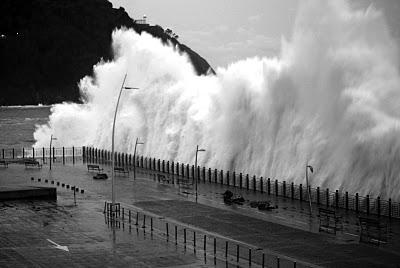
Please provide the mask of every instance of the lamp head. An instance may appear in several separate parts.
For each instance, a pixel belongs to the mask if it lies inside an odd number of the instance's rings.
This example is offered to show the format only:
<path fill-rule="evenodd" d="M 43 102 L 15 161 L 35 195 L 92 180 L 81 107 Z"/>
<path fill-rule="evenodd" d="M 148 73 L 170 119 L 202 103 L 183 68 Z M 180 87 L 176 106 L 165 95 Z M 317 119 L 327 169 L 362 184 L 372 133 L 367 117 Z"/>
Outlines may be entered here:
<path fill-rule="evenodd" d="M 207 150 L 204 149 L 198 149 L 198 152 L 203 152 Z"/>
<path fill-rule="evenodd" d="M 128 87 L 124 86 L 123 89 L 129 89 L 127 90 L 136 89 L 140 89 L 136 87 Z"/>

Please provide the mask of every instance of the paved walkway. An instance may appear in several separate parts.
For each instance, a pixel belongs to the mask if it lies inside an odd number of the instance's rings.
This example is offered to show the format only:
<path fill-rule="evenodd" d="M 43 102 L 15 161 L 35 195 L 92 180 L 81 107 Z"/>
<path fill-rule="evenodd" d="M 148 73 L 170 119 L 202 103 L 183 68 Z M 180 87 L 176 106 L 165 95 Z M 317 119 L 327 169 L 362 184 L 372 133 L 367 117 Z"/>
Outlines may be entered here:
<path fill-rule="evenodd" d="M 172 222 L 179 223 L 205 232 L 222 236 L 231 241 L 237 241 L 247 245 L 266 249 L 268 252 L 313 264 L 330 267 L 396 267 L 400 262 L 400 247 L 398 243 L 400 225 L 398 221 L 392 221 L 390 225 L 390 236 L 387 244 L 378 247 L 359 243 L 358 234 L 357 218 L 354 214 L 343 215 L 345 222 L 344 230 L 336 235 L 322 233 L 318 233 L 318 219 L 315 214 L 310 217 L 306 204 L 244 190 L 233 189 L 233 193 L 242 195 L 249 200 L 268 200 L 278 205 L 278 209 L 268 212 L 262 212 L 245 205 L 226 206 L 222 201 L 221 194 L 228 187 L 212 184 L 199 184 L 199 204 L 194 203 L 194 196 L 181 194 L 177 185 L 167 184 L 155 182 L 142 174 L 134 181 L 131 176 L 127 177 L 121 176 L 116 178 L 116 187 L 117 199 L 128 207 L 136 208 L 165 217 Z M 64 204 L 62 212 L 54 214 L 53 219 L 58 223 L 63 222 L 61 215 L 80 215 L 73 212 L 77 210 L 93 216 L 93 223 L 76 221 L 78 228 L 66 227 L 47 230 L 41 226 L 37 231 L 45 236 L 52 233 L 55 243 L 72 245 L 72 253 L 75 245 L 86 253 L 82 255 L 92 256 L 90 242 L 82 244 L 73 239 L 77 230 L 84 230 L 88 224 L 99 231 L 95 234 L 108 242 L 99 241 L 99 247 L 103 249 L 101 256 L 105 260 L 93 263 L 104 266 L 115 261 L 116 265 L 134 264 L 141 254 L 152 251 L 153 244 L 147 241 L 143 242 L 142 253 L 135 255 L 124 239 L 129 236 L 117 234 L 126 231 L 116 230 L 116 236 L 121 238 L 121 249 L 114 251 L 121 254 L 111 254 L 110 232 L 101 213 L 103 201 L 110 199 L 111 180 L 97 181 L 92 179 L 92 174 L 88 173 L 84 165 L 78 164 L 73 167 L 57 165 L 50 172 L 45 165 L 42 170 L 28 169 L 18 165 L 12 165 L 8 168 L 0 170 L 0 183 L 26 183 L 33 176 L 37 185 L 37 178 L 48 179 L 76 186 L 85 190 L 85 195 L 78 195 L 77 207 Z M 37 222 L 48 216 L 39 213 L 24 203 L 15 202 L 18 206 L 7 207 L 0 217 L 2 226 L 13 226 L 12 222 L 2 222 L 17 215 L 16 210 L 28 214 L 15 217 L 14 222 L 29 215 L 37 215 Z M 171 254 L 182 261 L 182 266 L 187 264 L 210 266 L 211 262 L 206 263 L 195 255 L 185 254 L 174 247 L 175 251 Z M 61 190 L 62 194 L 56 204 L 59 208 L 65 202 L 71 202 L 72 196 L 70 192 Z M 41 225 L 37 223 L 21 223 L 17 230 L 23 230 L 29 238 L 29 226 Z M 9 230 L 0 236 L 12 241 L 18 235 Z M 35 246 L 41 248 L 54 251 L 45 239 Z M 73 241 L 57 240 L 58 235 L 65 232 Z M 28 245 L 24 245 L 21 249 L 8 255 L 18 258 Z M 147 266 L 178 266 L 168 259 L 164 265 L 159 264 Z M 7 254 L 8 247 L 0 249 L 0 254 Z M 23 258 L 29 261 L 36 260 L 32 255 Z M 55 256 L 62 259 L 61 253 L 56 250 Z M 137 235 L 133 244 L 141 241 Z M 167 245 L 167 253 L 171 249 L 171 244 Z M 89 241 L 94 241 L 84 232 Z M 147 265 L 142 258 L 142 267 Z M 133 259 L 125 258 L 133 255 Z M 36 207 L 38 202 L 31 205 Z M 83 250 L 86 246 L 88 251 Z M 234 256 L 235 252 L 229 253 Z"/>

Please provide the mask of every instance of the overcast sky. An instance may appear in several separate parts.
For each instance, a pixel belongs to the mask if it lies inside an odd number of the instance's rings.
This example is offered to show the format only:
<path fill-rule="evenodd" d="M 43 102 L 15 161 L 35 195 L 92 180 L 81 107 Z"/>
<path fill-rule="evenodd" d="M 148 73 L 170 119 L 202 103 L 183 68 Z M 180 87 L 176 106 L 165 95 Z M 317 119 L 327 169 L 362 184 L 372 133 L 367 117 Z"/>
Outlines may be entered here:
<path fill-rule="evenodd" d="M 111 0 L 115 8 L 122 6 L 132 18 L 137 19 L 146 14 L 150 23 L 161 25 L 164 29 L 169 28 L 180 36 L 179 40 L 190 47 L 201 55 L 214 67 L 225 66 L 231 62 L 251 56 L 269 56 L 278 54 L 282 36 L 290 37 L 299 1 L 300 0 L 167 0 Z M 399 33 L 400 0 L 353 0 L 358 6 L 366 7 L 373 2 L 376 7 L 384 11 L 394 32 Z"/>

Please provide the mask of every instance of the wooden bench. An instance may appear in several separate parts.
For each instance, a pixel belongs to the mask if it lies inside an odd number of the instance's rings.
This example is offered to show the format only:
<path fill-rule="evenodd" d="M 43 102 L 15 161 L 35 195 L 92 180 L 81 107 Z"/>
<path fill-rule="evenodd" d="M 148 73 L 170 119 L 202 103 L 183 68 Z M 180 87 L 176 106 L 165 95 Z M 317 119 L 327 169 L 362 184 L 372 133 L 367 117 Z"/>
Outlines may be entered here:
<path fill-rule="evenodd" d="M 101 169 L 99 165 L 89 164 L 87 166 L 88 171 L 96 171 L 100 172 L 103 171 L 102 167 Z"/>
<path fill-rule="evenodd" d="M 319 231 L 333 231 L 336 235 L 336 231 L 343 228 L 342 221 L 342 217 L 337 215 L 336 216 L 336 211 L 327 209 L 321 208 L 319 208 L 319 215 L 318 215 L 320 219 L 319 224 Z"/>
<path fill-rule="evenodd" d="M 383 223 L 376 219 L 367 218 L 361 217 L 359 217 L 360 229 L 360 242 L 370 243 L 375 244 L 379 246 L 380 243 L 386 243 L 387 241 L 387 225 Z"/>
<path fill-rule="evenodd" d="M 129 170 L 123 167 L 114 167 L 114 172 L 117 173 L 124 174 L 125 176 L 125 174 L 129 175 Z"/>
<path fill-rule="evenodd" d="M 32 160 L 30 161 L 25 161 L 24 163 L 26 168 L 31 167 L 43 168 L 42 167 L 42 163 L 41 165 L 38 161 L 34 161 Z"/>
<path fill-rule="evenodd" d="M 0 160 L 0 166 L 2 166 L 6 168 L 8 167 L 8 162 L 7 162 L 4 160 Z"/>

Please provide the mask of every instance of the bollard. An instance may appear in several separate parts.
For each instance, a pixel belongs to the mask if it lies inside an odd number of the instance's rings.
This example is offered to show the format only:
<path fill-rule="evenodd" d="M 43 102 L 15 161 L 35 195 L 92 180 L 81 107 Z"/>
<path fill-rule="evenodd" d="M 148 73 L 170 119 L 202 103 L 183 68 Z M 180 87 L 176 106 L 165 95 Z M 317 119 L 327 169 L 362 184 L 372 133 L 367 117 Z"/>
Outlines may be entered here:
<path fill-rule="evenodd" d="M 368 216 L 370 212 L 370 199 L 368 194 L 366 197 L 366 211 Z"/>
<path fill-rule="evenodd" d="M 317 187 L 317 205 L 321 204 L 320 203 L 320 187 Z"/>
<path fill-rule="evenodd" d="M 220 173 L 220 184 L 223 185 L 223 170 L 221 170 Z"/>
<path fill-rule="evenodd" d="M 260 177 L 260 192 L 263 193 L 263 177 Z"/>
<path fill-rule="evenodd" d="M 166 233 L 167 239 L 169 236 L 169 226 L 167 221 L 166 223 Z"/>
<path fill-rule="evenodd" d="M 237 243 L 237 247 L 235 248 L 237 248 L 236 253 L 236 258 L 237 256 L 236 261 L 239 262 L 239 246 Z"/>
<path fill-rule="evenodd" d="M 278 184 L 278 180 L 275 180 L 275 196 L 278 196 L 278 187 L 279 189 Z"/>
<path fill-rule="evenodd" d="M 208 182 L 211 183 L 212 172 L 210 167 L 208 170 Z"/>
<path fill-rule="evenodd" d="M 150 219 L 151 231 L 153 231 L 153 218 L 151 217 Z"/>
<path fill-rule="evenodd" d="M 146 214 L 143 214 L 143 223 L 142 228 L 146 228 Z"/>
<path fill-rule="evenodd" d="M 70 185 L 67 184 L 66 187 L 68 190 L 70 187 Z"/>
<path fill-rule="evenodd" d="M 23 146 L 22 151 L 22 157 L 25 158 L 25 148 Z"/>
<path fill-rule="evenodd" d="M 216 239 L 214 236 L 214 259 L 216 256 Z"/>
<path fill-rule="evenodd" d="M 268 178 L 267 181 L 267 192 L 269 196 L 270 194 L 271 187 L 270 182 L 270 178 Z"/>
<path fill-rule="evenodd" d="M 249 190 L 249 174 L 246 174 L 246 190 Z"/>
<path fill-rule="evenodd" d="M 65 187 L 65 185 L 66 184 L 62 183 L 62 187 Z M 39 181 L 40 181 L 40 180 L 39 179 Z"/>
<path fill-rule="evenodd" d="M 217 185 L 217 183 L 218 177 L 217 179 L 218 175 L 218 170 L 216 169 L 214 169 L 214 181 Z"/>
<path fill-rule="evenodd" d="M 277 268 L 280 268 L 280 259 L 281 258 L 277 257 Z"/>
<path fill-rule="evenodd" d="M 52 179 L 51 184 L 54 184 L 54 181 Z"/>
<path fill-rule="evenodd" d="M 349 206 L 348 193 L 346 190 L 345 195 L 345 208 L 347 212 L 349 208 L 348 204 Z"/>
<path fill-rule="evenodd" d="M 256 191 L 256 177 L 254 174 L 253 179 L 253 191 Z"/>
<path fill-rule="evenodd" d="M 137 212 L 136 215 L 136 220 L 135 225 L 138 226 L 139 216 L 139 212 Z"/>
<path fill-rule="evenodd" d="M 226 175 L 227 186 L 230 186 L 230 181 L 229 170 L 228 172 L 227 170 Z"/>
<path fill-rule="evenodd" d="M 251 266 L 251 250 L 249 247 L 249 266 Z"/>
<path fill-rule="evenodd" d="M 204 254 L 206 254 L 206 235 L 204 235 L 203 238 L 204 243 L 203 246 Z"/>
<path fill-rule="evenodd" d="M 129 210 L 128 217 L 129 225 L 131 222 L 131 210 Z"/>
<path fill-rule="evenodd" d="M 243 176 L 241 172 L 239 175 L 239 188 L 242 189 L 242 178 Z"/>
<path fill-rule="evenodd" d="M 297 266 L 297 264 L 295 260 L 293 263 L 293 268 L 296 268 Z"/>
<path fill-rule="evenodd" d="M 388 205 L 388 215 L 389 219 L 391 219 L 392 213 L 392 203 L 391 198 L 389 198 Z"/>
<path fill-rule="evenodd" d="M 48 179 L 45 179 L 45 183 L 48 183 Z"/>
<path fill-rule="evenodd" d="M 262 256 L 262 268 L 265 268 L 265 253 L 263 253 Z"/>
<path fill-rule="evenodd" d="M 31 177 L 31 181 L 34 181 L 34 177 Z"/>
<path fill-rule="evenodd" d="M 196 233 L 194 230 L 193 235 L 193 242 L 194 252 L 196 249 Z"/>
<path fill-rule="evenodd" d="M 83 188 L 82 190 L 81 188 L 81 194 L 85 193 L 84 192 Z"/>
<path fill-rule="evenodd" d="M 225 244 L 225 259 L 227 259 L 228 253 L 228 241 L 226 241 Z"/>
<path fill-rule="evenodd" d="M 236 174 L 234 170 L 232 174 L 233 186 L 236 187 Z"/>
<path fill-rule="evenodd" d="M 175 224 L 175 243 L 177 246 L 178 242 L 177 244 L 177 240 L 178 234 L 177 227 Z"/>
<path fill-rule="evenodd" d="M 184 228 L 184 244 L 186 244 L 186 228 Z"/>
<path fill-rule="evenodd" d="M 38 178 L 38 182 L 41 182 L 41 178 Z"/>

